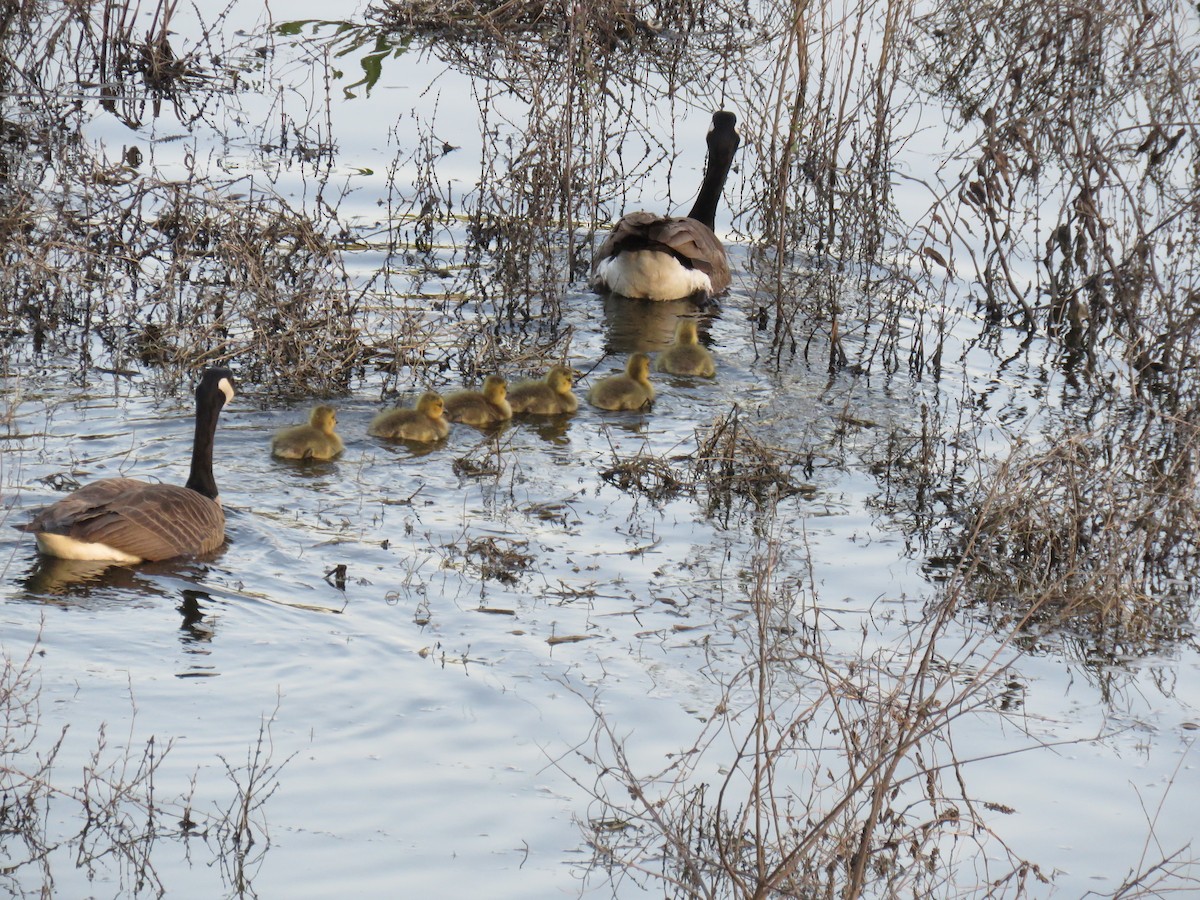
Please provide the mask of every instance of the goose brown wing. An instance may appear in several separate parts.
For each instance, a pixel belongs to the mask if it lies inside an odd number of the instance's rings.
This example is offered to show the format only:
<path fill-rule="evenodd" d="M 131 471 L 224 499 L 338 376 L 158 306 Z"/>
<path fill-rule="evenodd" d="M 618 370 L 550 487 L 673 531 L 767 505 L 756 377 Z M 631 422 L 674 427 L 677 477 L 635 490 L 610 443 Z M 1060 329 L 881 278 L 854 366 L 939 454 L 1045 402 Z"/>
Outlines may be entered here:
<path fill-rule="evenodd" d="M 665 217 L 643 211 L 628 214 L 620 219 L 596 253 L 593 264 L 593 272 L 600 261 L 627 250 L 657 249 L 672 253 L 709 276 L 713 293 L 719 293 L 729 286 L 730 277 L 727 259 L 723 246 L 713 231 L 701 222 L 687 217 Z"/>
<path fill-rule="evenodd" d="M 661 220 L 649 229 L 648 236 L 656 243 L 664 245 L 676 254 L 689 260 L 693 267 L 707 274 L 712 282 L 712 293 L 719 293 L 727 287 L 730 281 L 728 265 L 724 248 L 714 232 L 704 224 L 690 218 L 676 217 Z"/>
<path fill-rule="evenodd" d="M 197 492 L 184 487 L 143 482 L 131 479 L 115 478 L 92 483 L 44 510 L 21 530 L 65 535 L 80 542 L 101 543 L 146 560 L 158 560 L 187 555 L 202 555 L 217 549 L 224 542 L 224 514 L 219 504 Z"/>

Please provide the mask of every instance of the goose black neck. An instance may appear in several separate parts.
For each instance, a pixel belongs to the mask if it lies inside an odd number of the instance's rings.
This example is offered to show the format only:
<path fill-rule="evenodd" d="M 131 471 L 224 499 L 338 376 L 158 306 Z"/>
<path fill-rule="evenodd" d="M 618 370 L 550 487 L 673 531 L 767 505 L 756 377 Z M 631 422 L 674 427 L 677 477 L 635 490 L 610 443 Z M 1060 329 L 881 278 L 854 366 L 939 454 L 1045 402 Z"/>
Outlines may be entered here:
<path fill-rule="evenodd" d="M 186 487 L 215 500 L 219 494 L 213 473 L 213 448 L 219 416 L 225 400 L 225 395 L 218 386 L 219 379 L 210 377 L 211 371 L 202 378 L 196 393 L 196 409 L 195 428 L 190 473 Z"/>
<path fill-rule="evenodd" d="M 709 151 L 704 177 L 695 202 L 687 217 L 706 225 L 710 229 L 714 229 L 716 210 L 740 139 L 735 129 L 736 119 L 732 113 L 722 111 L 715 114 L 707 140 Z"/>

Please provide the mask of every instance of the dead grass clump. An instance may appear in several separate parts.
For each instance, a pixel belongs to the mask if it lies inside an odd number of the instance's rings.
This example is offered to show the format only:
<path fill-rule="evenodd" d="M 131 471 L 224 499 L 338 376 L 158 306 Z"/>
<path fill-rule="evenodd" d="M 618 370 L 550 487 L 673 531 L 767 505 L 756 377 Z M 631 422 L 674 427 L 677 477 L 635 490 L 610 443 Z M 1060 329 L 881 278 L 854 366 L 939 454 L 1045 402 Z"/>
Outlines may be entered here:
<path fill-rule="evenodd" d="M 468 541 L 465 552 L 466 557 L 473 560 L 483 579 L 494 580 L 511 585 L 519 582 L 521 576 L 532 564 L 534 557 L 524 551 L 528 548 L 528 541 L 490 536 Z"/>
<path fill-rule="evenodd" d="M 178 47 L 176 0 L 159 0 L 146 10 L 140 3 L 53 7 L 41 15 L 4 17 L 0 30 L 0 72 L 20 72 L 19 101 L 7 110 L 0 159 L 8 198 L 0 225 L 0 331 L 16 356 L 49 352 L 77 358 L 82 372 L 94 364 L 112 368 L 157 367 L 177 383 L 190 368 L 237 357 L 240 375 L 283 392 L 331 393 L 343 390 L 362 357 L 359 311 L 340 258 L 346 230 L 338 223 L 332 194 L 325 196 L 316 213 L 297 209 L 257 182 L 210 175 L 193 153 L 182 153 L 182 172 L 162 177 L 144 157 L 153 151 L 135 142 L 110 154 L 84 137 L 84 128 L 97 108 L 79 101 L 80 85 L 100 85 L 100 103 L 136 130 L 147 111 L 156 116 L 165 102 L 186 125 L 215 108 L 228 111 L 234 97 L 231 69 L 238 48 L 225 45 L 213 26 L 200 24 L 200 37 L 186 47 Z M 265 139 L 256 143 L 259 152 L 271 152 Z"/>
<path fill-rule="evenodd" d="M 683 477 L 668 458 L 657 456 L 642 448 L 635 456 L 620 458 L 614 451 L 612 463 L 598 472 L 601 479 L 627 493 L 640 494 L 655 502 L 662 502 L 692 490 L 694 485 Z"/>
<path fill-rule="evenodd" d="M 489 478 L 499 480 L 511 463 L 510 450 L 510 442 L 502 440 L 499 433 L 482 440 L 467 452 L 452 461 L 452 471 L 461 478 Z"/>
<path fill-rule="evenodd" d="M 1098 642 L 1114 642 L 1125 648 L 1184 634 L 1196 597 L 1192 587 L 1200 575 L 1200 503 L 1194 490 L 1200 433 L 1192 422 L 1159 420 L 1101 432 L 1060 432 L 1044 447 L 1018 447 L 993 475 L 959 549 L 960 567 L 969 573 L 973 596 L 998 611 L 1006 610 L 1005 619 L 1020 628 L 1037 624 L 1051 629 L 1076 622 Z"/>
<path fill-rule="evenodd" d="M 282 198 L 266 192 L 244 196 L 208 190 L 196 193 L 173 191 L 159 214 L 150 223 L 158 239 L 142 262 L 142 271 L 157 263 L 159 278 L 146 286 L 149 306 L 135 321 L 141 328 L 157 323 L 162 340 L 176 347 L 175 355 L 190 365 L 217 359 L 235 359 L 247 378 L 280 391 L 326 394 L 347 390 L 352 373 L 362 364 L 366 353 L 359 336 L 365 328 L 358 295 L 352 291 L 343 264 L 340 245 L 323 230 L 324 223 L 290 207 Z"/>
<path fill-rule="evenodd" d="M 31 97 L 51 118 L 53 132 L 65 122 L 75 122 L 81 115 L 80 94 L 97 88 L 101 105 L 131 129 L 138 129 L 148 117 L 156 117 L 169 109 L 183 125 L 191 124 L 205 116 L 211 94 L 231 90 L 239 75 L 232 63 L 240 48 L 224 45 L 220 29 L 230 8 L 220 11 L 212 23 L 177 23 L 179 0 L 152 0 L 147 4 L 139 3 L 54 3 L 18 2 L 8 4 L 0 23 L 0 69 L 18 75 L 14 83 L 0 75 L 0 85 L 28 103 Z M 200 35 L 193 43 L 183 43 L 182 32 Z M 186 11 L 198 18 L 201 12 L 193 6 Z M 66 113 L 54 122 L 56 112 Z"/>
<path fill-rule="evenodd" d="M 522 576 L 529 571 L 536 558 L 528 552 L 529 544 L 526 540 L 499 536 L 469 537 L 464 533 L 455 542 L 442 545 L 447 552 L 447 565 L 451 559 L 461 559 L 463 564 L 476 572 L 482 581 L 496 581 L 509 586 L 519 583 Z"/>
<path fill-rule="evenodd" d="M 749 501 L 758 511 L 773 510 L 782 499 L 798 495 L 809 496 L 817 492 L 814 486 L 795 478 L 795 469 L 809 464 L 806 457 L 764 445 L 742 422 L 740 408 L 735 405 L 728 414 L 696 434 L 697 448 L 691 454 L 655 455 L 643 447 L 633 456 L 621 457 L 614 449 L 612 463 L 599 471 L 600 478 L 624 492 L 640 494 L 654 501 L 664 501 L 682 495 L 694 495 L 703 487 L 707 496 L 707 515 L 727 515 L 740 501 Z"/>
<path fill-rule="evenodd" d="M 140 127 L 144 117 L 142 111 L 149 96 L 153 116 L 159 116 L 164 99 L 172 105 L 181 121 L 186 122 L 200 115 L 201 103 L 189 114 L 184 108 L 193 105 L 196 94 L 210 91 L 217 87 L 209 62 L 217 58 L 211 47 L 193 46 L 178 54 L 171 44 L 172 22 L 179 4 L 177 0 L 156 0 L 148 28 L 143 34 L 138 31 L 143 12 L 141 3 L 105 4 L 99 22 L 89 22 L 89 32 L 96 55 L 96 75 L 101 84 L 101 104 L 131 128 Z"/>
<path fill-rule="evenodd" d="M 96 162 L 88 178 L 67 195 L 25 194 L 27 203 L 17 208 L 23 222 L 0 252 L 6 277 L 0 289 L 0 324 L 11 331 L 32 335 L 34 352 L 44 348 L 75 349 L 88 361 L 101 346 L 113 354 L 112 365 L 127 365 L 130 360 L 163 367 L 178 377 L 197 366 L 236 358 L 243 377 L 286 392 L 331 393 L 343 390 L 364 356 L 359 336 L 363 327 L 357 298 L 351 294 L 338 243 L 327 232 L 331 223 L 313 219 L 269 192 L 238 193 L 236 182 L 219 185 L 200 179 L 168 182 L 139 174 L 125 165 Z"/>
<path fill-rule="evenodd" d="M 765 445 L 742 423 L 740 407 L 734 405 L 730 412 L 696 435 L 697 449 L 690 459 L 691 472 L 695 483 L 706 488 L 711 513 L 718 509 L 729 510 L 734 498 L 744 499 L 759 507 L 770 506 L 787 497 L 798 494 L 811 495 L 817 491 L 814 486 L 796 479 L 794 470 L 807 464 L 804 457 Z"/>

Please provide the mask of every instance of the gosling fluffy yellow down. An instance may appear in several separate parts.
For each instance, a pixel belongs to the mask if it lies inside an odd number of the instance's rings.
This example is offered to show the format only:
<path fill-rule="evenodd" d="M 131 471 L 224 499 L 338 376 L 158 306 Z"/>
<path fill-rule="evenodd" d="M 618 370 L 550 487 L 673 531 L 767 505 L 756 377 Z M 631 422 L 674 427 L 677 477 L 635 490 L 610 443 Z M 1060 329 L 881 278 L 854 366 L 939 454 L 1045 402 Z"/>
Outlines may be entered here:
<path fill-rule="evenodd" d="M 519 382 L 507 391 L 507 399 L 514 414 L 556 415 L 575 412 L 578 407 L 578 401 L 572 390 L 573 380 L 573 371 L 567 367 L 556 365 L 549 370 L 543 379 Z"/>
<path fill-rule="evenodd" d="M 602 409 L 611 410 L 638 410 L 650 404 L 655 396 L 655 390 L 649 380 L 650 359 L 647 354 L 638 352 L 630 355 L 624 373 L 605 377 L 593 384 L 588 393 L 588 399 L 591 404 Z"/>
<path fill-rule="evenodd" d="M 511 418 L 513 411 L 507 399 L 507 384 L 500 375 L 489 375 L 485 380 L 481 391 L 464 390 L 451 393 L 444 397 L 446 417 L 452 421 L 480 427 L 493 425 Z"/>
<path fill-rule="evenodd" d="M 661 372 L 684 376 L 714 377 L 716 370 L 712 354 L 699 343 L 696 322 L 689 318 L 681 318 L 676 325 L 675 340 L 673 344 L 657 355 L 655 362 L 655 369 Z"/>
<path fill-rule="evenodd" d="M 371 435 L 385 438 L 430 443 L 443 439 L 449 434 L 449 424 L 444 416 L 444 400 L 437 392 L 425 392 L 418 400 L 415 408 L 387 410 L 376 415 L 370 424 L 368 431 Z"/>
<path fill-rule="evenodd" d="M 329 460 L 339 455 L 344 449 L 343 441 L 335 431 L 337 421 L 335 409 L 325 405 L 318 405 L 311 411 L 309 423 L 279 430 L 271 440 L 272 455 L 279 458 L 299 460 L 305 459 Z"/>

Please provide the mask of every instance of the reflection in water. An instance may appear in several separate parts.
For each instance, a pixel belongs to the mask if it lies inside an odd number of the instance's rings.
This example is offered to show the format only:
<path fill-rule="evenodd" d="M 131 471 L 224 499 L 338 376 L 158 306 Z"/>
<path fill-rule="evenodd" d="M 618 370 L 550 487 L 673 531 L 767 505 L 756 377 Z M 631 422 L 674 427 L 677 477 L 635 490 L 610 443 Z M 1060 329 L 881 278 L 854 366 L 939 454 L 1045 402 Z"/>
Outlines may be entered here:
<path fill-rule="evenodd" d="M 211 597 L 207 592 L 191 589 L 182 589 L 182 601 L 176 610 L 182 615 L 181 632 L 181 641 L 188 652 L 204 652 L 188 645 L 210 642 L 215 633 L 212 623 L 205 619 L 206 612 L 200 605 L 200 599 L 211 601 Z"/>
<path fill-rule="evenodd" d="M 566 433 L 571 425 L 572 414 L 568 413 L 554 416 L 530 416 L 522 417 L 522 426 L 527 430 L 532 431 L 542 440 L 548 443 L 560 446 L 565 446 L 570 443 Z"/>
<path fill-rule="evenodd" d="M 604 317 L 607 336 L 605 348 L 608 353 L 657 352 L 673 343 L 677 319 L 682 316 L 695 316 L 702 309 L 690 299 L 667 301 L 635 300 L 607 293 L 603 298 Z"/>
<path fill-rule="evenodd" d="M 176 609 L 182 617 L 179 633 L 181 648 L 189 657 L 184 670 L 175 673 L 177 679 L 213 677 L 220 674 L 209 660 L 212 650 L 210 645 L 215 633 L 214 620 L 200 604 L 201 600 L 212 602 L 212 596 L 204 591 L 186 588 L 181 590 L 182 600 Z"/>
<path fill-rule="evenodd" d="M 281 470 L 287 470 L 289 477 L 310 478 L 317 478 L 329 475 L 336 475 L 338 470 L 336 461 L 330 460 L 320 460 L 311 458 L 303 459 L 294 459 L 272 456 L 272 463 Z"/>
<path fill-rule="evenodd" d="M 396 456 L 400 458 L 418 458 L 423 457 L 444 446 L 445 441 L 441 440 L 434 442 L 414 441 L 390 438 L 376 438 L 380 445 L 385 447 Z"/>
<path fill-rule="evenodd" d="M 648 434 L 647 424 L 650 413 L 644 410 L 630 411 L 610 411 L 603 410 L 599 411 L 605 420 L 600 433 L 604 434 L 613 429 L 623 431 L 635 436 L 644 437 Z"/>
<path fill-rule="evenodd" d="M 153 597 L 170 598 L 178 589 L 178 581 L 195 584 L 207 571 L 207 567 L 193 568 L 195 561 L 172 561 L 150 562 L 129 566 L 103 561 L 68 560 L 35 553 L 25 574 L 15 580 L 24 589 L 14 594 L 11 599 L 33 603 L 80 608 L 94 608 L 112 605 L 153 606 Z M 198 623 L 205 616 L 197 601 L 212 599 L 208 593 L 190 588 L 182 588 L 183 600 L 178 610 L 184 617 L 183 627 L 199 637 L 201 631 L 207 630 L 206 641 L 211 637 L 212 628 Z"/>
<path fill-rule="evenodd" d="M 112 595 L 121 592 L 130 592 L 140 597 L 149 592 L 154 593 L 154 586 L 138 576 L 137 570 L 110 562 L 61 559 L 37 554 L 25 576 L 18 579 L 18 583 L 25 589 L 25 595 L 16 598 L 34 602 L 62 605 L 75 605 L 80 601 L 103 602 L 114 599 Z"/>

